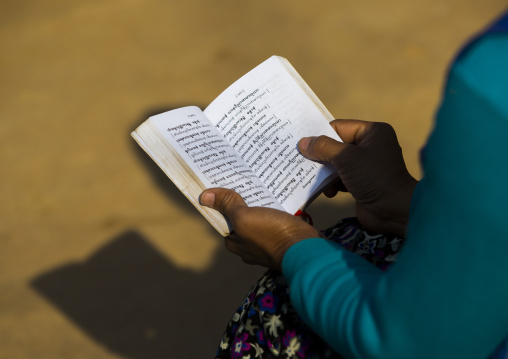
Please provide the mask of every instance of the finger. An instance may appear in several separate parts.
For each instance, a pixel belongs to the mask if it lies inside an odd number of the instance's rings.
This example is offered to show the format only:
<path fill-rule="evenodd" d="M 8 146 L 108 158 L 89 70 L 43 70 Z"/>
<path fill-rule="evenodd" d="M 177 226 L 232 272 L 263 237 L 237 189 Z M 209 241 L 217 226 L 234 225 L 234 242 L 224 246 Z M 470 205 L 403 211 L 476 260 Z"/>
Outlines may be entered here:
<path fill-rule="evenodd" d="M 357 120 L 335 120 L 329 123 L 334 129 L 342 140 L 346 143 L 353 144 L 358 144 L 362 140 L 364 136 L 366 131 L 375 123 Z"/>
<path fill-rule="evenodd" d="M 228 240 L 232 242 L 240 242 L 240 238 L 236 233 L 235 231 L 232 231 L 229 235 L 225 237 Z"/>
<path fill-rule="evenodd" d="M 229 236 L 228 236 L 224 238 L 224 240 L 225 248 L 229 251 L 235 254 L 239 254 L 238 248 L 238 242 L 233 239 Z"/>
<path fill-rule="evenodd" d="M 336 196 L 339 191 L 339 188 L 334 186 L 335 187 L 330 187 L 324 190 L 323 193 L 327 198 L 332 198 Z"/>
<path fill-rule="evenodd" d="M 231 238 L 231 236 L 227 236 L 229 237 L 225 237 L 225 248 L 232 253 L 238 255 L 244 263 L 252 265 L 256 264 L 261 265 L 259 261 L 256 257 L 251 255 L 243 250 L 242 251 L 241 243 Z"/>
<path fill-rule="evenodd" d="M 254 264 L 259 264 L 259 261 L 254 257 L 253 257 L 241 249 L 241 243 L 231 238 L 231 236 L 227 236 L 229 237 L 225 237 L 225 248 L 232 253 L 237 255 L 241 258 L 244 263 L 253 265 Z"/>
<path fill-rule="evenodd" d="M 326 197 L 331 198 L 335 197 L 339 191 L 342 192 L 348 192 L 342 181 L 338 181 L 325 188 L 323 192 Z"/>
<path fill-rule="evenodd" d="M 307 158 L 315 161 L 324 162 L 330 162 L 344 150 L 348 145 L 337 141 L 326 136 L 321 136 L 317 137 L 305 137 L 300 140 L 298 144 L 298 149 L 301 154 Z"/>
<path fill-rule="evenodd" d="M 345 186 L 340 178 L 337 178 L 324 188 L 323 193 L 329 197 L 332 197 L 339 191 L 343 192 L 347 192 L 347 190 Z"/>
<path fill-rule="evenodd" d="M 242 260 L 247 263 L 244 258 L 245 255 L 244 251 L 242 251 L 240 243 L 232 239 L 228 236 L 229 237 L 225 237 L 225 248 L 230 252 L 241 257 Z M 248 263 L 251 264 L 253 263 Z"/>
<path fill-rule="evenodd" d="M 248 207 L 242 197 L 237 193 L 235 191 L 223 188 L 212 188 L 204 191 L 200 196 L 199 200 L 201 204 L 217 210 L 227 216 L 232 222 L 235 213 L 239 208 Z"/>

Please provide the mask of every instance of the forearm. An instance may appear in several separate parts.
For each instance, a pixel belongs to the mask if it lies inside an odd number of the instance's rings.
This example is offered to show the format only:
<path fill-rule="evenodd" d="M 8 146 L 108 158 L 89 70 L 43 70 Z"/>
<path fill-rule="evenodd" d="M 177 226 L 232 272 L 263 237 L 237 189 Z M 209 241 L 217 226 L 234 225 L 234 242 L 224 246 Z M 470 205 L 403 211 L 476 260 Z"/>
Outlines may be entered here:
<path fill-rule="evenodd" d="M 486 357 L 506 333 L 507 314 L 500 310 L 508 298 L 506 290 L 498 285 L 504 282 L 503 277 L 508 269 L 506 265 L 492 273 L 487 262 L 503 263 L 504 252 L 480 242 L 459 246 L 456 241 L 462 242 L 467 235 L 481 237 L 481 229 L 472 231 L 465 227 L 455 241 L 447 233 L 440 233 L 439 227 L 422 231 L 418 224 L 413 230 L 420 232 L 423 237 L 416 241 L 407 242 L 399 261 L 386 272 L 382 272 L 363 259 L 335 244 L 322 239 L 310 239 L 299 243 L 289 249 L 284 258 L 283 271 L 289 283 L 292 302 L 304 321 L 338 352 L 346 357 L 359 358 L 419 358 L 450 357 L 473 358 Z M 445 206 L 429 218 L 437 224 L 452 207 Z M 423 203 L 425 207 L 436 199 L 427 196 Z M 451 227 L 450 232 L 458 229 Z"/>
<path fill-rule="evenodd" d="M 369 329 L 371 318 L 363 316 L 358 313 L 360 298 L 365 298 L 367 292 L 372 288 L 369 284 L 380 276 L 382 272 L 360 257 L 344 250 L 340 245 L 324 239 L 314 238 L 301 242 L 294 246 L 287 252 L 283 262 L 283 272 L 289 282 L 292 302 L 304 321 L 330 345 L 338 352 L 344 356 L 357 358 L 366 357 L 366 349 L 371 348 L 380 340 L 380 333 Z M 359 278 L 351 274 L 351 267 L 365 274 Z M 361 328 L 362 336 L 354 335 L 356 328 Z M 366 347 L 360 343 L 366 340 L 373 344 Z"/>

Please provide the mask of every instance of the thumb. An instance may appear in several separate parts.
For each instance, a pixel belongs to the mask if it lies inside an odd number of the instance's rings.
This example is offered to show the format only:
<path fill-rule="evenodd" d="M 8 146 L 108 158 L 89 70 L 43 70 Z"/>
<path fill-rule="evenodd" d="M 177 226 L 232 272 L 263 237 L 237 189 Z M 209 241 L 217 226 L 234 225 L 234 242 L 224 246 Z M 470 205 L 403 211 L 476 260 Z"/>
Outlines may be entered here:
<path fill-rule="evenodd" d="M 307 158 L 315 161 L 331 163 L 335 157 L 337 157 L 348 145 L 344 143 L 339 142 L 333 139 L 326 136 L 321 136 L 317 137 L 305 137 L 301 139 L 298 143 L 298 149 L 301 154 Z"/>
<path fill-rule="evenodd" d="M 248 207 L 243 198 L 239 194 L 232 190 L 223 188 L 214 188 L 205 190 L 199 197 L 199 202 L 203 205 L 217 210 L 227 216 L 231 221 L 235 213 L 239 208 Z"/>

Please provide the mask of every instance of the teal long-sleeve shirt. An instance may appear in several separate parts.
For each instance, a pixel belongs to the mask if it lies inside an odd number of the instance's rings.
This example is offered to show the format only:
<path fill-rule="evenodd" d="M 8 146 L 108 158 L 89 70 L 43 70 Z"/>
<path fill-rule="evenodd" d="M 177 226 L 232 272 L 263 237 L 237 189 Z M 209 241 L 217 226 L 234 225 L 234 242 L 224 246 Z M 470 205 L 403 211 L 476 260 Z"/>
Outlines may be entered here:
<path fill-rule="evenodd" d="M 288 250 L 283 259 L 283 272 L 288 281 L 293 304 L 306 323 L 338 352 L 349 358 L 487 358 L 508 333 L 508 33 L 494 33 L 477 40 L 457 60 L 451 68 L 443 100 L 423 156 L 424 177 L 415 190 L 405 244 L 398 257 L 398 261 L 387 272 L 382 272 L 363 259 L 324 239 L 314 238 L 297 243 Z"/>

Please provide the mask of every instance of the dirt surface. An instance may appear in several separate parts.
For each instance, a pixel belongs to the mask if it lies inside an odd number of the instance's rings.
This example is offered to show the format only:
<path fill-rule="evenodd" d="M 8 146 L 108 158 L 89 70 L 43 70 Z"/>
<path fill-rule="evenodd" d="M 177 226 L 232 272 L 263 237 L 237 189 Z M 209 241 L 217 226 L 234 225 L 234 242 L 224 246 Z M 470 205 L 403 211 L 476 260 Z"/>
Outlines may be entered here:
<path fill-rule="evenodd" d="M 129 133 L 149 115 L 190 104 L 203 107 L 240 76 L 273 54 L 287 57 L 336 117 L 389 122 L 396 128 L 410 171 L 419 178 L 418 151 L 429 132 L 448 64 L 460 45 L 507 6 L 503 0 L 465 1 L 415 1 L 393 0 L 373 2 L 351 1 L 160 1 L 156 0 L 26 1 L 3 0 L 0 4 L 0 171 L 0 358 L 211 358 L 228 318 L 262 269 L 248 266 L 222 248 L 222 240 L 129 137 Z M 352 200 L 345 195 L 335 200 L 318 199 L 310 210 L 320 226 L 330 224 L 336 218 L 354 213 Z"/>

